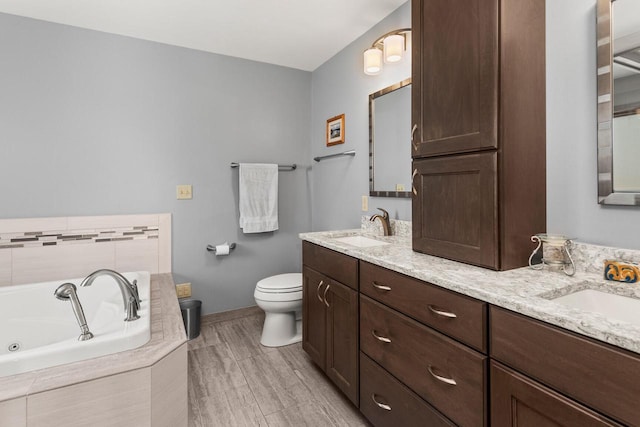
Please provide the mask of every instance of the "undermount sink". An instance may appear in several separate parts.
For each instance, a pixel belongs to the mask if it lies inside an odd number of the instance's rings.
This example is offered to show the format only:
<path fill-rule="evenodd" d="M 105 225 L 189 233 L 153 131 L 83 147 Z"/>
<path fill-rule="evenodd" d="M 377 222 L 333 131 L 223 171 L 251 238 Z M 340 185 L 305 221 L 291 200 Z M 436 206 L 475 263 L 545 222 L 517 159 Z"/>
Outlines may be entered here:
<path fill-rule="evenodd" d="M 349 236 L 338 238 L 334 238 L 335 241 L 357 247 L 365 248 L 379 246 L 387 245 L 390 243 L 381 241 L 358 235 Z"/>
<path fill-rule="evenodd" d="M 640 326 L 640 299 L 633 298 L 605 292 L 589 289 L 571 293 L 551 300 L 572 308 L 576 308 L 585 311 L 596 312 L 610 318 L 628 322 Z"/>

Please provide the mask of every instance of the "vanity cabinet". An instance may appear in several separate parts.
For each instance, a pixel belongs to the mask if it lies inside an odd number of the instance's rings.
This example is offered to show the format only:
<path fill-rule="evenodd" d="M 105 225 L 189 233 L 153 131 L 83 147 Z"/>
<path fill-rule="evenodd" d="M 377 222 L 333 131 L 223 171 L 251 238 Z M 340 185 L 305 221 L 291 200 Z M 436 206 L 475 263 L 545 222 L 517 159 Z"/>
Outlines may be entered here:
<path fill-rule="evenodd" d="M 497 426 L 507 425 L 506 421 L 518 417 L 517 406 L 527 407 L 532 410 L 543 402 L 537 399 L 556 400 L 553 412 L 547 412 L 547 417 L 561 425 L 572 426 L 601 425 L 619 425 L 597 413 L 602 414 L 625 425 L 640 426 L 640 411 L 637 406 L 640 393 L 640 357 L 635 354 L 497 307 L 491 307 L 491 357 L 501 363 L 492 365 L 492 419 Z M 506 365 L 520 373 L 519 375 L 500 366 Z M 507 399 L 518 403 L 516 407 L 506 404 Z M 556 392 L 571 398 L 562 400 Z M 573 422 L 561 422 L 571 415 Z M 583 419 L 592 421 L 581 423 L 576 422 Z M 494 371 L 498 372 L 497 383 Z M 504 376 L 512 375 L 512 380 Z"/>
<path fill-rule="evenodd" d="M 360 350 L 377 368 L 361 367 L 361 409 L 375 425 L 387 425 L 385 420 L 390 417 L 378 403 L 396 408 L 396 419 L 419 419 L 422 412 L 435 413 L 436 424 L 443 422 L 463 426 L 487 426 L 486 390 L 487 386 L 487 355 L 468 346 L 470 345 L 482 351 L 486 348 L 486 304 L 473 299 L 362 261 L 360 265 Z M 392 383 L 397 381 L 410 392 L 405 395 L 419 397 L 421 406 L 410 397 L 406 407 L 393 400 L 382 384 Z M 366 370 L 387 373 L 391 378 L 365 380 Z M 405 425 L 425 425 L 413 422 Z"/>
<path fill-rule="evenodd" d="M 616 426 L 620 425 L 556 392 L 496 362 L 491 362 L 491 410 L 492 416 L 491 425 L 495 427 L 543 427 L 547 426 L 582 427 L 595 427 Z"/>
<path fill-rule="evenodd" d="M 413 250 L 497 270 L 507 270 L 525 265 L 532 250 L 530 236 L 546 230 L 545 57 L 545 0 L 413 0 L 412 5 L 412 68 Z"/>
<path fill-rule="evenodd" d="M 302 347 L 312 359 L 353 403 L 358 406 L 359 387 L 358 378 L 359 371 L 358 338 L 358 260 L 304 241 L 303 246 L 303 331 Z M 339 277 L 348 283 L 339 282 Z"/>

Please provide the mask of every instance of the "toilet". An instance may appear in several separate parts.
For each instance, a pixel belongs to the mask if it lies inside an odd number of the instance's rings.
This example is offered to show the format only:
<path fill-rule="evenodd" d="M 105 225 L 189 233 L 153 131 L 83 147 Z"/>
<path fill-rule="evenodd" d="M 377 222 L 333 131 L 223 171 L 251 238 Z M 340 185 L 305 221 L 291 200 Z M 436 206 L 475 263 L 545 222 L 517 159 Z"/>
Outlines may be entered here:
<path fill-rule="evenodd" d="M 256 303 L 265 313 L 265 319 L 260 344 L 269 347 L 278 347 L 300 342 L 302 338 L 301 318 L 302 302 L 302 273 L 286 273 L 265 278 L 258 282 L 255 289 L 254 296 Z"/>

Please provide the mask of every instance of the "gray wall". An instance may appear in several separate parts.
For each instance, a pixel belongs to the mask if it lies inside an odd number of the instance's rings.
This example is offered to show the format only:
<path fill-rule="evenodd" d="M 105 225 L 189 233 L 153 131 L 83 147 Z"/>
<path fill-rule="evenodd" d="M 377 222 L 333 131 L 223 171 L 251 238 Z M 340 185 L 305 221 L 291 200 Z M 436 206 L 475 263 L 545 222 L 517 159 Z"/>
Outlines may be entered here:
<path fill-rule="evenodd" d="M 361 196 L 369 193 L 368 169 L 369 165 L 368 95 L 411 76 L 410 60 L 404 60 L 398 64 L 386 64 L 381 74 L 369 77 L 363 73 L 362 53 L 379 37 L 392 30 L 411 26 L 410 2 L 407 2 L 370 30 L 313 72 L 312 87 L 311 157 L 326 155 L 356 149 L 356 157 L 337 158 L 315 163 L 313 167 L 313 230 L 359 228 L 361 215 L 375 213 L 378 206 L 387 209 L 394 219 L 411 220 L 411 199 L 369 198 L 369 212 L 361 212 Z M 326 119 L 345 113 L 345 143 L 338 146 L 326 147 L 325 140 Z"/>
<path fill-rule="evenodd" d="M 547 217 L 549 231 L 568 235 L 585 242 L 636 249 L 640 249 L 640 207 L 623 207 L 603 206 L 597 205 L 596 114 L 596 49 L 595 10 L 596 0 L 566 0 L 562 1 L 546 1 L 547 35 Z"/>
<path fill-rule="evenodd" d="M 280 172 L 280 231 L 246 236 L 239 230 L 237 204 L 238 170 L 229 168 L 232 161 L 309 164 L 310 95 L 311 73 L 13 16 L 0 14 L 0 188 L 2 195 L 1 218 L 172 212 L 173 216 L 173 269 L 176 282 L 189 281 L 193 283 L 193 296 L 203 300 L 203 312 L 211 313 L 255 304 L 252 294 L 257 280 L 273 274 L 300 271 L 301 244 L 296 234 L 311 228 L 308 170 L 304 166 L 293 172 Z M 204 250 L 207 244 L 220 244 L 226 240 L 238 242 L 238 249 L 227 258 L 216 258 Z M 176 201 L 176 184 L 193 184 L 194 200 Z"/>

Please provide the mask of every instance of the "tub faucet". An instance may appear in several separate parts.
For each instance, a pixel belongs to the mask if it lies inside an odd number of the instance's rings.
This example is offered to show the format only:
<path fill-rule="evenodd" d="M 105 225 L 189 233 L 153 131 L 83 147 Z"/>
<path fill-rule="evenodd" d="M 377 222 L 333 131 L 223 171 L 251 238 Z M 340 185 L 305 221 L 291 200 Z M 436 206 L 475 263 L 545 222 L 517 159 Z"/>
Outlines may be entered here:
<path fill-rule="evenodd" d="M 88 327 L 84 313 L 80 302 L 76 292 L 77 289 L 75 285 L 71 283 L 64 283 L 55 290 L 54 295 L 60 300 L 70 300 L 72 305 L 73 310 L 81 330 L 81 334 L 78 338 L 79 341 L 83 341 L 88 340 L 94 337 Z"/>
<path fill-rule="evenodd" d="M 384 233 L 384 236 L 390 236 L 391 234 L 391 227 L 390 222 L 389 215 L 387 211 L 381 208 L 376 208 L 384 213 L 382 214 L 384 215 L 375 214 L 371 216 L 370 221 L 375 221 L 376 219 L 380 219 L 381 221 Z"/>
<path fill-rule="evenodd" d="M 107 269 L 100 269 L 87 276 L 80 284 L 81 287 L 92 285 L 96 278 L 103 276 L 108 276 L 114 279 L 118 285 L 122 294 L 126 316 L 125 321 L 133 321 L 139 319 L 137 312 L 140 307 L 140 300 L 136 280 L 131 283 L 121 274 L 113 270 Z"/>

